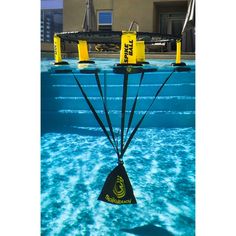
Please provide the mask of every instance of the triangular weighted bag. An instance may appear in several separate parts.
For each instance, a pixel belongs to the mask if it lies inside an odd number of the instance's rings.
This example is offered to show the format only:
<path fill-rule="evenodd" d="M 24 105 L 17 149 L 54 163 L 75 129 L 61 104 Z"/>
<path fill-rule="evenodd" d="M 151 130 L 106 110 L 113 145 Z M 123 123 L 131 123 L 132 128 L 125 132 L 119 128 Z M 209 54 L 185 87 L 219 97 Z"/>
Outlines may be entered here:
<path fill-rule="evenodd" d="M 135 204 L 137 203 L 135 198 L 131 184 L 128 176 L 123 164 L 119 163 L 117 167 L 116 166 L 108 176 L 98 199 L 99 200 L 109 203 L 114 204 L 119 204 L 117 205 L 124 204 Z"/>

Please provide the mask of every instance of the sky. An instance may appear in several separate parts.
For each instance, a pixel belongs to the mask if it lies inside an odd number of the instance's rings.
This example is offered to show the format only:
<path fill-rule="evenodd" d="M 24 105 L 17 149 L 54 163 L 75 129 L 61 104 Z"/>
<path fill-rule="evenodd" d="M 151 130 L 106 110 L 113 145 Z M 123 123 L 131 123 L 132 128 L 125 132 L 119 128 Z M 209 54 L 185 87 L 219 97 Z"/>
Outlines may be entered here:
<path fill-rule="evenodd" d="M 62 9 L 63 7 L 63 0 L 41 0 L 41 9 Z"/>

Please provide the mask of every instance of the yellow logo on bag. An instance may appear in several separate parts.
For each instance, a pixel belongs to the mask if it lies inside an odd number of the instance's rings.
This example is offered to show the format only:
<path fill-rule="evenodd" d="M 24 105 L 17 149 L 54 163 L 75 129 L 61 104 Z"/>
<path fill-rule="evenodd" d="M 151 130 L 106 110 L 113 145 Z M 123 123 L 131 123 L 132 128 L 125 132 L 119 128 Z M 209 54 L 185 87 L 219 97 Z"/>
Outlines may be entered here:
<path fill-rule="evenodd" d="M 113 189 L 113 193 L 115 194 L 118 199 L 119 197 L 119 199 L 124 197 L 126 194 L 126 190 L 124 180 L 121 176 L 118 175 Z"/>

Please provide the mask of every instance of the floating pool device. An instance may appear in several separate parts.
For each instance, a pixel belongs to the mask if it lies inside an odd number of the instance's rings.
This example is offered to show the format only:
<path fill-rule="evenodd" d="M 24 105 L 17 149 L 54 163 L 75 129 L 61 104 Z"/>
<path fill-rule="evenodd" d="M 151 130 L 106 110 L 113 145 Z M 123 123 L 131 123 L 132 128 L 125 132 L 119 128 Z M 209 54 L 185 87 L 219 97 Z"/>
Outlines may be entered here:
<path fill-rule="evenodd" d="M 68 65 L 69 63 L 65 61 L 62 61 L 61 50 L 61 38 L 55 34 L 54 37 L 54 58 L 55 60 L 54 65 Z"/>
<path fill-rule="evenodd" d="M 178 66 L 174 67 L 170 74 L 166 77 L 154 95 L 153 99 L 141 117 L 135 125 L 133 125 L 133 120 L 139 95 L 139 92 L 143 82 L 145 73 L 157 71 L 156 67 L 149 65 L 143 65 L 145 61 L 145 42 L 138 42 L 137 38 L 137 34 L 141 35 L 152 36 L 155 34 L 131 31 L 124 31 L 120 32 L 113 32 L 113 36 L 116 40 L 121 42 L 120 63 L 113 65 L 113 71 L 114 73 L 123 75 L 122 95 L 121 116 L 119 132 L 115 134 L 112 124 L 106 101 L 105 95 L 102 89 L 101 82 L 99 76 L 99 69 L 93 66 L 81 67 L 79 72 L 82 74 L 92 74 L 95 78 L 97 87 L 100 95 L 106 123 L 101 119 L 80 81 L 79 77 L 72 72 L 72 74 L 82 94 L 94 117 L 104 133 L 117 155 L 118 160 L 118 164 L 107 177 L 98 199 L 99 200 L 112 204 L 135 204 L 137 203 L 132 186 L 125 168 L 123 158 L 131 142 L 146 116 L 165 85 L 170 79 L 174 72 L 178 72 L 185 71 L 181 68 L 191 68 Z M 95 42 L 104 42 L 107 38 L 108 34 L 107 32 L 101 33 L 94 32 L 87 34 L 73 33 L 68 34 L 64 33 L 59 34 L 65 40 L 67 39 L 79 41 L 78 49 L 79 53 L 79 58 L 83 65 L 89 61 L 86 39 Z M 140 78 L 138 82 L 138 88 L 128 118 L 127 116 L 126 106 L 129 87 L 129 74 L 140 74 Z M 176 64 L 181 64 L 181 59 L 179 56 Z M 120 35 L 121 39 L 115 38 Z M 127 117 L 127 126 L 126 127 L 125 123 Z M 178 50 L 178 55 L 181 53 Z M 98 38 L 101 36 L 102 40 Z"/>
<path fill-rule="evenodd" d="M 90 60 L 89 58 L 88 47 L 87 41 L 83 40 L 79 40 L 78 43 L 78 56 L 79 60 L 78 64 L 79 63 L 94 64 L 95 62 Z"/>
<path fill-rule="evenodd" d="M 98 71 L 94 70 L 80 70 L 80 73 L 94 74 L 96 82 L 103 106 L 104 111 L 107 124 L 108 124 L 108 131 L 103 121 L 102 121 L 80 82 L 79 78 L 73 73 L 76 82 L 82 93 L 96 120 L 100 126 L 117 155 L 118 160 L 118 164 L 111 172 L 108 176 L 105 182 L 101 192 L 98 198 L 98 200 L 113 204 L 136 204 L 137 202 L 134 194 L 133 189 L 124 165 L 123 157 L 135 134 L 141 125 L 148 112 L 165 85 L 177 68 L 174 68 L 172 72 L 167 77 L 162 84 L 157 90 L 151 103 L 132 130 L 131 128 L 139 94 L 139 91 L 146 72 L 155 72 L 157 69 L 149 65 L 144 66 L 137 61 L 137 55 L 136 32 L 123 32 L 121 42 L 120 63 L 113 66 L 113 73 L 123 74 L 123 78 L 121 114 L 120 132 L 117 136 L 114 131 L 107 106 L 105 101 L 105 97 L 103 93 Z M 125 128 L 126 112 L 126 108 L 128 89 L 129 74 L 140 74 L 139 86 L 133 103 L 126 127 Z"/>
<path fill-rule="evenodd" d="M 177 39 L 176 42 L 176 62 L 171 64 L 173 66 L 185 66 L 187 65 L 183 62 L 181 62 L 181 39 Z"/>

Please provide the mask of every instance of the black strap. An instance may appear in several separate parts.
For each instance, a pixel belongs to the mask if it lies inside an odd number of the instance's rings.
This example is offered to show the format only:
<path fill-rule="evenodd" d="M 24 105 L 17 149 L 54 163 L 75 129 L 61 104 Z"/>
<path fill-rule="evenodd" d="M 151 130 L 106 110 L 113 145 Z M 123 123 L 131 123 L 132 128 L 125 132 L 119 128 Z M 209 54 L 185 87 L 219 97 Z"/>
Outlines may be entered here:
<path fill-rule="evenodd" d="M 124 73 L 123 90 L 122 106 L 121 127 L 121 149 L 119 154 L 118 145 L 118 139 L 116 140 L 107 108 L 105 103 L 103 94 L 100 81 L 97 72 L 95 72 L 95 76 L 99 91 L 102 98 L 103 104 L 104 109 L 107 121 L 112 136 L 113 142 L 111 139 L 108 132 L 105 127 L 102 121 L 98 115 L 92 104 L 88 98 L 81 85 L 79 81 L 73 73 L 72 73 L 82 93 L 95 118 L 115 150 L 118 156 L 119 162 L 123 162 L 122 161 L 123 156 L 127 149 L 130 143 L 144 119 L 159 94 L 164 86 L 168 81 L 172 75 L 175 71 L 175 68 L 165 80 L 156 93 L 153 100 L 144 114 L 131 133 L 127 141 L 124 146 L 124 135 L 125 117 L 126 103 L 127 99 L 128 79 L 128 73 Z M 128 130 L 129 130 L 132 123 L 133 117 L 135 110 L 140 87 L 144 76 L 144 72 L 143 71 L 140 80 L 139 86 L 135 99 L 131 112 L 129 119 L 128 126 L 126 134 L 127 136 Z"/>
<path fill-rule="evenodd" d="M 135 99 L 133 104 L 129 118 L 127 129 L 126 134 L 126 138 L 127 136 L 128 132 L 131 126 L 135 110 L 138 97 L 139 93 L 139 88 L 140 90 L 141 85 L 144 75 L 144 70 L 141 75 L 141 76 L 140 80 L 139 85 Z"/>
<path fill-rule="evenodd" d="M 142 123 L 142 122 L 147 114 L 151 107 L 155 101 L 156 98 L 159 94 L 164 86 L 168 81 L 172 75 L 175 71 L 175 68 L 165 80 L 156 93 L 153 100 L 144 114 L 141 118 L 139 122 L 138 122 L 136 126 L 133 130 L 126 143 L 124 147 L 121 151 L 121 158 L 122 158 L 130 143 L 135 134 Z"/>
<path fill-rule="evenodd" d="M 104 133 L 115 150 L 116 154 L 117 152 L 118 158 L 120 155 L 118 151 L 118 154 L 116 148 L 111 139 L 102 121 L 99 117 L 92 104 L 89 100 L 81 85 L 79 81 L 73 73 L 72 73 L 74 77 L 76 82 L 80 89 L 82 94 L 84 97 L 94 116 L 97 122 L 98 122 Z"/>
<path fill-rule="evenodd" d="M 95 76 L 97 84 L 100 94 L 100 95 L 102 99 L 103 106 L 106 118 L 108 125 L 113 141 L 114 145 L 116 149 L 116 152 L 119 158 L 119 152 L 117 143 L 115 137 L 111 121 L 107 108 L 107 107 L 105 103 L 104 97 L 101 86 L 100 80 L 97 72 L 95 72 Z"/>
<path fill-rule="evenodd" d="M 121 122 L 121 144 L 120 142 L 121 148 L 121 152 L 122 152 L 124 144 L 124 134 L 125 118 L 125 114 L 126 106 L 127 96 L 128 80 L 128 73 L 124 73 L 123 90 L 122 105 Z M 121 157 L 122 159 L 122 156 Z"/>

